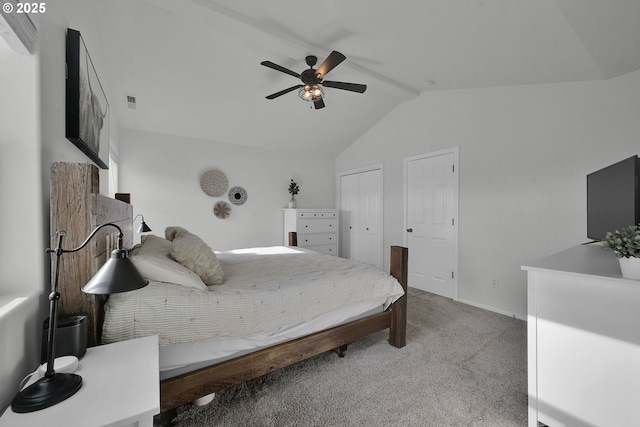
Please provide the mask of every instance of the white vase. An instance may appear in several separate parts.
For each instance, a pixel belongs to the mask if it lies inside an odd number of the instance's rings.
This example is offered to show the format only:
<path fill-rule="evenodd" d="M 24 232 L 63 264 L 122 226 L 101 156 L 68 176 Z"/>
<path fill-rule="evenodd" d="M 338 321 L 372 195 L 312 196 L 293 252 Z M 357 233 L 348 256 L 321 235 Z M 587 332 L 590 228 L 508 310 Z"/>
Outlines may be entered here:
<path fill-rule="evenodd" d="M 622 276 L 629 279 L 640 280 L 640 258 L 633 258 L 635 257 L 628 258 L 622 257 L 624 258 L 619 258 L 620 268 L 621 268 Z"/>
<path fill-rule="evenodd" d="M 292 196 L 288 204 L 288 207 L 291 208 L 296 208 L 296 201 L 294 196 Z"/>

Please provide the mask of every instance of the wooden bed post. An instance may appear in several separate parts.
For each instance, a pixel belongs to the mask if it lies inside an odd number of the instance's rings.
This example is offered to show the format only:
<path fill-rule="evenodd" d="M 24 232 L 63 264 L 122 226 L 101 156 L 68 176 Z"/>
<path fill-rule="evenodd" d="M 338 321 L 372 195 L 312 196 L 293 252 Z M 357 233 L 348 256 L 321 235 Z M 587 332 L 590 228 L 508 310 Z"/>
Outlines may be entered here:
<path fill-rule="evenodd" d="M 403 287 L 405 294 L 393 304 L 389 340 L 390 344 L 398 348 L 403 348 L 406 344 L 406 330 L 407 308 L 407 296 L 408 282 L 407 278 L 408 254 L 408 248 L 397 246 L 391 246 L 391 258 L 390 271 L 391 275 L 395 277 Z"/>
<path fill-rule="evenodd" d="M 289 232 L 289 236 L 288 234 L 289 240 L 288 245 L 291 246 L 297 246 L 297 232 Z"/>

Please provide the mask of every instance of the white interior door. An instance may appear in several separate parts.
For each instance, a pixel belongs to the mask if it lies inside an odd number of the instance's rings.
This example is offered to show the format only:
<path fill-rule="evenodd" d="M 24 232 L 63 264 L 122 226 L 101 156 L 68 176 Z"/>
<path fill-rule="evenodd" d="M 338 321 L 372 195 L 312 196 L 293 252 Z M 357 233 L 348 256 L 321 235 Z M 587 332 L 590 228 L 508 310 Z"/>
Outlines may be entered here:
<path fill-rule="evenodd" d="M 406 241 L 409 252 L 408 280 L 409 286 L 457 300 L 457 149 L 406 159 L 407 193 Z"/>
<path fill-rule="evenodd" d="M 382 232 L 383 224 L 382 216 L 383 208 L 383 181 L 381 168 L 340 174 L 340 225 L 341 231 L 340 240 L 340 256 L 369 263 L 383 269 L 383 236 Z"/>

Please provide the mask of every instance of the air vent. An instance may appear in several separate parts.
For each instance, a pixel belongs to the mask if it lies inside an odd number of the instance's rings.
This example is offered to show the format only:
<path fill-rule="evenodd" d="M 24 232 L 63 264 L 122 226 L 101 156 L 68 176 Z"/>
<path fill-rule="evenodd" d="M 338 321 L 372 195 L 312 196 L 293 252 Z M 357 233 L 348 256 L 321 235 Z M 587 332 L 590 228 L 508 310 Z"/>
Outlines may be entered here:
<path fill-rule="evenodd" d="M 136 109 L 136 97 L 132 95 L 126 95 L 126 99 L 127 105 L 129 109 Z"/>

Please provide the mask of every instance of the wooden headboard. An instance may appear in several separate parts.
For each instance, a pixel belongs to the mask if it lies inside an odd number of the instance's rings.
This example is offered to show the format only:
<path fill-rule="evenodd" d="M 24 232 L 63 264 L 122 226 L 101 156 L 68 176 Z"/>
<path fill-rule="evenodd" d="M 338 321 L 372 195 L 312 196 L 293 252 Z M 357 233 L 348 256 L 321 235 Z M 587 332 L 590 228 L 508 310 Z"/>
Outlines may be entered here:
<path fill-rule="evenodd" d="M 50 220 L 51 248 L 55 248 L 57 244 L 56 231 L 66 231 L 62 246 L 64 250 L 78 247 L 97 226 L 106 223 L 116 223 L 123 231 L 124 248 L 131 248 L 133 241 L 133 208 L 130 204 L 99 194 L 99 172 L 96 165 L 58 162 L 52 165 L 50 179 Z M 78 252 L 62 254 L 60 266 L 59 289 L 61 296 L 58 307 L 60 314 L 82 313 L 88 315 L 88 345 L 93 346 L 99 344 L 102 323 L 99 319 L 103 319 L 102 308 L 106 297 L 84 294 L 81 289 L 107 260 L 110 253 L 116 246 L 117 230 L 113 227 L 105 227 L 91 240 L 87 246 Z M 52 281 L 55 273 L 52 268 Z"/>

